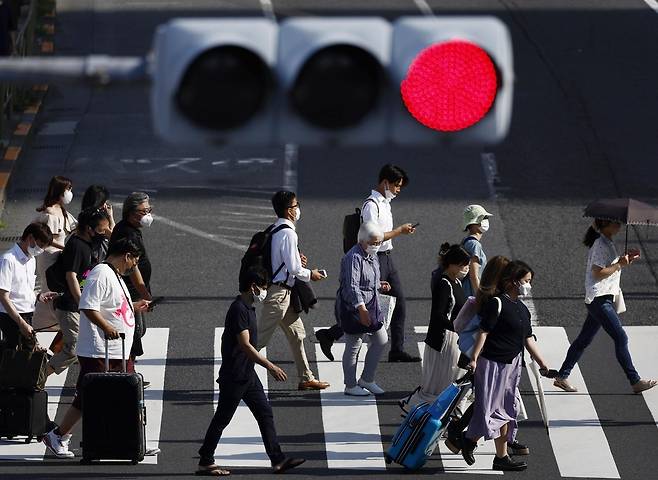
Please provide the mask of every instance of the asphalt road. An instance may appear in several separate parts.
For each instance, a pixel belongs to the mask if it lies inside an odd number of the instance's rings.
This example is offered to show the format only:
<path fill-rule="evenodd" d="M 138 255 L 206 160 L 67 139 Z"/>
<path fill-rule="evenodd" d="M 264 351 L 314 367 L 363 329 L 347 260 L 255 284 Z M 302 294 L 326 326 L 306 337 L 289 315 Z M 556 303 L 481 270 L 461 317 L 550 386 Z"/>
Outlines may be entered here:
<path fill-rule="evenodd" d="M 655 87 L 658 74 L 658 15 L 644 1 L 436 1 L 426 2 L 438 14 L 491 14 L 503 19 L 513 36 L 516 83 L 512 124 L 508 138 L 495 148 L 460 150 L 392 147 L 362 148 L 182 148 L 163 144 L 151 133 L 147 87 L 139 86 L 100 88 L 55 86 L 49 91 L 33 143 L 13 179 L 5 213 L 4 249 L 33 216 L 51 175 L 62 174 L 73 178 L 77 203 L 88 183 L 105 183 L 118 203 L 130 191 L 141 189 L 151 192 L 157 222 L 144 234 L 154 268 L 153 291 L 167 299 L 150 318 L 150 328 L 169 328 L 160 449 L 157 465 L 88 467 L 47 457 L 41 462 L 1 461 L 1 478 L 179 478 L 193 472 L 198 448 L 212 413 L 213 330 L 222 325 L 226 309 L 236 292 L 236 275 L 242 251 L 251 235 L 272 220 L 268 205 L 270 193 L 283 187 L 296 189 L 301 203 L 300 244 L 312 264 L 328 269 L 329 279 L 314 286 L 322 301 L 305 320 L 308 329 L 333 323 L 333 303 L 341 254 L 341 219 L 367 195 L 382 163 L 397 163 L 408 171 L 412 183 L 392 205 L 396 222 L 421 222 L 416 235 L 395 241 L 396 253 L 408 301 L 408 349 L 415 352 L 424 335 L 414 333 L 414 327 L 426 325 L 429 313 L 429 275 L 435 266 L 437 248 L 444 241 L 460 241 L 460 215 L 465 204 L 481 203 L 495 214 L 483 243 L 488 255 L 503 254 L 528 261 L 536 271 L 533 294 L 539 325 L 564 327 L 572 340 L 584 318 L 583 271 L 586 251 L 580 242 L 589 222 L 581 217 L 584 204 L 597 197 L 628 196 L 658 204 L 658 145 L 655 141 L 658 109 Z M 177 16 L 260 15 L 259 2 L 183 1 L 58 1 L 56 51 L 63 55 L 94 53 L 137 55 L 148 51 L 156 25 Z M 610 339 L 600 334 L 579 365 L 621 478 L 652 478 L 657 468 L 658 430 L 643 397 L 628 395 L 628 385 L 616 364 Z M 269 389 L 283 449 L 309 459 L 295 474 L 305 478 L 339 475 L 348 477 L 383 476 L 374 472 L 327 469 L 319 393 L 297 393 L 294 377 Z M 623 322 L 633 326 L 658 326 L 657 301 L 658 230 L 630 229 L 630 244 L 642 250 L 642 259 L 624 273 L 623 286 L 628 309 Z M 300 0 L 273 2 L 277 16 L 316 14 L 377 14 L 390 18 L 420 12 L 414 1 L 346 1 L 318 2 Z M 381 363 L 377 378 L 388 393 L 377 400 L 382 441 L 387 445 L 400 420 L 396 401 L 419 383 L 420 366 Z M 539 420 L 538 407 L 525 374 L 522 387 L 530 418 L 522 427 L 521 438 L 532 447 L 529 475 L 542 479 L 561 478 L 555 451 Z M 282 335 L 275 336 L 267 354 L 292 374 L 294 367 Z M 483 167 L 483 158 L 495 158 L 499 175 L 493 183 Z M 441 471 L 441 461 L 434 458 L 420 476 Z M 306 349 L 315 371 L 320 363 L 310 342 Z M 261 477 L 267 470 L 237 469 L 234 473 Z M 71 392 L 66 389 L 57 415 L 60 419 Z M 384 476 L 395 478 L 403 471 L 391 466 Z M 73 368 L 66 383 L 72 384 L 78 371 Z M 0 445 L 0 458 L 12 446 Z"/>

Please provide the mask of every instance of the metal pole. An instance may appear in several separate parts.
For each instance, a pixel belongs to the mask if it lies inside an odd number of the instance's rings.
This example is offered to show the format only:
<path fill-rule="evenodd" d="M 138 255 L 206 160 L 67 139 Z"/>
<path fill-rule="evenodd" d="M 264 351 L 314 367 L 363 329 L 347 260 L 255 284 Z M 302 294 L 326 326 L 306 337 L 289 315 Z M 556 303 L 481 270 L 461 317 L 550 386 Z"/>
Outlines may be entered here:
<path fill-rule="evenodd" d="M 86 57 L 51 57 L 47 58 L 39 57 L 9 58 L 0 59 L 0 82 L 23 83 L 45 83 L 62 81 L 69 82 L 86 82 L 99 83 L 104 85 L 113 82 L 133 82 L 146 81 L 150 79 L 149 72 L 150 60 L 145 57 L 114 57 L 103 55 L 91 55 Z"/>

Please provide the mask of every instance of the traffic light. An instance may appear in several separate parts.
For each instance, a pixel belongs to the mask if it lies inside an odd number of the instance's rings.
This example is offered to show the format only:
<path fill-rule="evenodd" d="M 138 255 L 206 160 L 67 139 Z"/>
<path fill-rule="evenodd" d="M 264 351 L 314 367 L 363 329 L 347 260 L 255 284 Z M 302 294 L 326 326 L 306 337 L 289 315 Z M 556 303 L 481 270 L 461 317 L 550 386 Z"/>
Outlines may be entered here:
<path fill-rule="evenodd" d="M 275 113 L 272 107 L 275 83 L 272 69 L 276 61 L 278 26 L 275 22 L 262 18 L 226 18 L 222 19 L 177 19 L 159 27 L 156 33 L 153 60 L 152 114 L 156 133 L 165 140 L 174 143 L 226 142 L 250 144 L 266 144 L 275 142 L 272 127 Z"/>
<path fill-rule="evenodd" d="M 387 128 L 386 102 L 387 86 L 386 72 L 390 58 L 391 24 L 383 19 L 375 17 L 345 17 L 341 18 L 291 18 L 282 22 L 279 33 L 279 53 L 276 69 L 283 100 L 278 121 L 278 138 L 280 142 L 320 144 L 364 144 L 381 143 L 386 136 Z"/>
<path fill-rule="evenodd" d="M 460 143 L 493 143 L 503 138 L 508 130 L 511 115 L 513 74 L 511 41 L 504 23 L 492 17 L 403 17 L 392 23 L 378 17 L 302 17 L 286 19 L 280 24 L 261 18 L 235 18 L 174 20 L 159 28 L 156 35 L 153 62 L 152 110 L 157 134 L 171 142 L 225 142 L 256 145 L 282 143 L 349 145 L 372 145 L 392 142 L 405 145 L 449 142 Z"/>
<path fill-rule="evenodd" d="M 400 86 L 398 100 L 391 124 L 391 141 L 404 145 L 413 145 L 433 143 L 478 144 L 496 143 L 506 136 L 511 119 L 513 90 L 513 60 L 511 38 L 503 22 L 494 17 L 403 17 L 395 21 L 393 28 L 393 46 L 390 71 L 393 83 Z"/>

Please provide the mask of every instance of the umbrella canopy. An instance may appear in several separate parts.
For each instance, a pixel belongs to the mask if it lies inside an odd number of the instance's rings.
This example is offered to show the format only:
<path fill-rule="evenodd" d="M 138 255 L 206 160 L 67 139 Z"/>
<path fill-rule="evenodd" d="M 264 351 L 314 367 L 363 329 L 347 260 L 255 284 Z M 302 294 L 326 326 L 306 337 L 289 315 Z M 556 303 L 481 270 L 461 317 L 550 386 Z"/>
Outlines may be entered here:
<path fill-rule="evenodd" d="M 628 225 L 649 225 L 658 226 L 658 208 L 648 204 L 629 198 L 618 198 L 614 199 L 603 199 L 597 200 L 589 204 L 584 211 L 584 217 L 596 218 L 618 222 Z"/>

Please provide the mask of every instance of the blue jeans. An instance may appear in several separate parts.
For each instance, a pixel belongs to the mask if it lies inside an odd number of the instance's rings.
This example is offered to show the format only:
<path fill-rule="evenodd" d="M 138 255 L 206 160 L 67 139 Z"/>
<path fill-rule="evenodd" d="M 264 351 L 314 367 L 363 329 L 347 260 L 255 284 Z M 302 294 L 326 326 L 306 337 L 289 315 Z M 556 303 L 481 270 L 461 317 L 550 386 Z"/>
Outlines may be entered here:
<path fill-rule="evenodd" d="M 569 348 L 563 364 L 559 372 L 559 378 L 567 379 L 575 365 L 600 329 L 602 327 L 614 341 L 617 360 L 632 385 L 638 382 L 641 378 L 633 365 L 628 346 L 628 339 L 615 308 L 612 295 L 606 295 L 595 298 L 591 304 L 587 304 L 588 315 L 579 335 Z"/>

